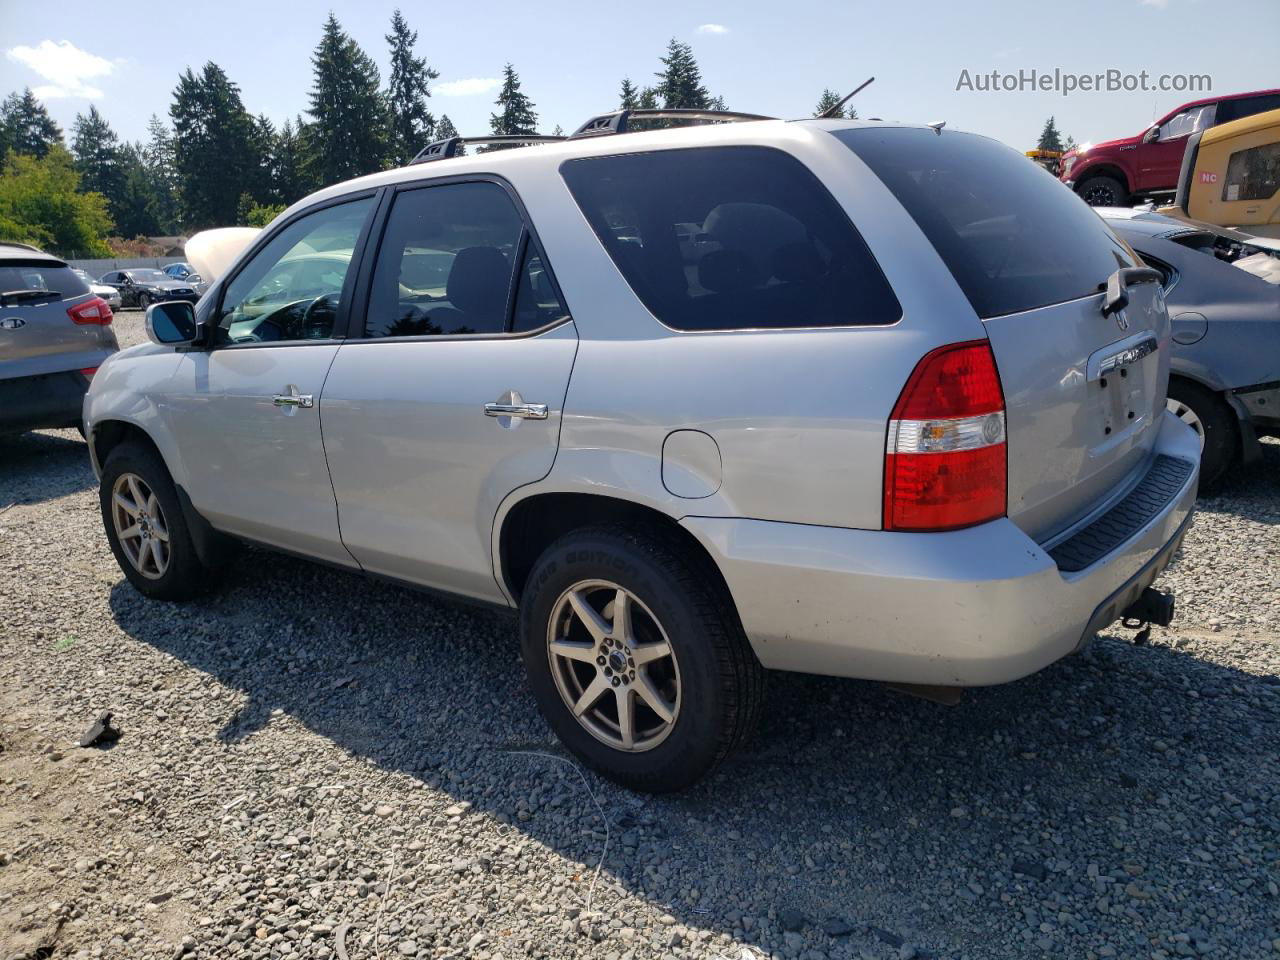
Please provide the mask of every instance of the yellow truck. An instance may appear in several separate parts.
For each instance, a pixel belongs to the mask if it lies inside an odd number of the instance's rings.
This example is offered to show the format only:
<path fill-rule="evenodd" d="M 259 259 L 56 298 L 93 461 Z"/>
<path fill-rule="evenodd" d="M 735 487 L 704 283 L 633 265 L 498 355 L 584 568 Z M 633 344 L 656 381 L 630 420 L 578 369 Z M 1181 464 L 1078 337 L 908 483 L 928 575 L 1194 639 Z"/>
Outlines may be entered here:
<path fill-rule="evenodd" d="M 1234 228 L 1262 237 L 1280 238 L 1280 112 L 1278 108 L 1200 131 L 1189 138 L 1182 163 L 1174 205 L 1159 212 L 1184 219 Z"/>

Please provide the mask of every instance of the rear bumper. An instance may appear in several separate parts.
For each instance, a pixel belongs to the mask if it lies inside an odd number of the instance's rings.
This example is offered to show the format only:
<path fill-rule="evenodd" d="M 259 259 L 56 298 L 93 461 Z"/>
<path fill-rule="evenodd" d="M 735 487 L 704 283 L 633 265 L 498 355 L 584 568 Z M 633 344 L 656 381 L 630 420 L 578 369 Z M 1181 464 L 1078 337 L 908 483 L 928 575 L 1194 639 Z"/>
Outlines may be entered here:
<path fill-rule="evenodd" d="M 966 686 L 998 684 L 1024 677 L 1077 650 L 1120 615 L 1125 606 L 1169 564 L 1189 524 L 1198 485 L 1198 445 L 1193 433 L 1169 413 L 1162 419 L 1155 454 L 1190 461 L 1180 483 L 1113 547 L 1073 573 L 1061 569 L 1052 556 L 1007 518 L 964 530 L 923 534 L 854 530 L 727 518 L 686 518 L 682 523 L 712 552 L 727 582 L 747 634 L 760 661 L 767 668 L 907 683 Z"/>
<path fill-rule="evenodd" d="M 37 429 L 72 427 L 80 424 L 84 397 L 89 385 L 89 378 L 75 370 L 36 376 L 0 379 L 0 433 L 17 433 Z"/>

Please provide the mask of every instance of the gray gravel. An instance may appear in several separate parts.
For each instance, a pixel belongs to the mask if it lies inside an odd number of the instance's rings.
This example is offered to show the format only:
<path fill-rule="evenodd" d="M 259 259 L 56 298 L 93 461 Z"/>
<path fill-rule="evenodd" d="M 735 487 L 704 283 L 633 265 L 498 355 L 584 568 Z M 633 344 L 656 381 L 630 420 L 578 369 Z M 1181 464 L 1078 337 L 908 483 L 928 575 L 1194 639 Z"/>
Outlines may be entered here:
<path fill-rule="evenodd" d="M 1279 445 L 1226 496 L 1205 502 L 1181 558 L 1162 583 L 1179 590 L 1180 620 L 1139 648 L 1119 629 L 1082 654 L 1012 686 L 970 692 L 954 710 L 907 699 L 874 684 L 774 675 L 763 727 L 749 748 L 698 789 L 661 800 L 633 794 L 577 770 L 548 735 L 524 683 L 511 621 L 298 561 L 247 550 L 218 596 L 182 606 L 146 602 L 122 580 L 103 539 L 83 443 L 64 430 L 0 441 L 0 956 L 23 956 L 49 945 L 55 957 L 302 957 L 395 958 L 907 958 L 1280 957 L 1280 604 Z M 123 737 L 109 750 L 72 745 L 101 710 L 112 710 Z"/>

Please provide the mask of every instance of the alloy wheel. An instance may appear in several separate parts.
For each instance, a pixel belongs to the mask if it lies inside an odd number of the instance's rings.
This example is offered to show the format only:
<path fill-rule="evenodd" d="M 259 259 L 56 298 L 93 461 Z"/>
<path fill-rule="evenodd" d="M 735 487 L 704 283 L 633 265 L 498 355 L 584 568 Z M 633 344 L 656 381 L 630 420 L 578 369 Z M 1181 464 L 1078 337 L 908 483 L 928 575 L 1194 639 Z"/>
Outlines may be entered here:
<path fill-rule="evenodd" d="M 1167 409 L 1194 430 L 1197 435 L 1202 451 L 1205 443 L 1205 436 L 1203 423 L 1195 412 L 1184 403 L 1172 397 L 1167 397 Z"/>
<path fill-rule="evenodd" d="M 146 578 L 156 580 L 163 577 L 169 566 L 171 553 L 167 523 L 161 506 L 154 492 L 142 478 L 132 473 L 123 473 L 115 481 L 112 491 L 111 514 L 116 535 L 122 551 L 135 570 Z"/>
<path fill-rule="evenodd" d="M 627 589 L 604 579 L 577 582 L 557 599 L 549 622 L 547 644 L 552 675 L 563 702 L 578 722 L 600 742 L 624 752 L 643 752 L 655 748 L 671 734 L 680 713 L 682 693 L 678 663 L 666 631 L 646 605 Z"/>

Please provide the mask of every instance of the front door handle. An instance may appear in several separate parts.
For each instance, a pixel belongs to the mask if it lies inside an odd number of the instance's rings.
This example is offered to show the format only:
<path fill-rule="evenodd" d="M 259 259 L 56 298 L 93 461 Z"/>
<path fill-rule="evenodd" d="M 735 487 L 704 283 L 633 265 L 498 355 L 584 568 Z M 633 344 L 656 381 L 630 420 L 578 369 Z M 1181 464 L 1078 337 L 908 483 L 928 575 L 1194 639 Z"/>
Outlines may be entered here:
<path fill-rule="evenodd" d="M 272 399 L 273 404 L 278 407 L 284 407 L 310 409 L 314 407 L 314 399 L 312 394 L 300 394 L 296 385 L 291 384 L 287 386 L 288 393 L 274 395 Z"/>
<path fill-rule="evenodd" d="M 485 415 L 491 417 L 509 417 L 527 419 L 546 420 L 549 415 L 548 405 L 541 403 L 486 403 L 484 407 Z"/>

